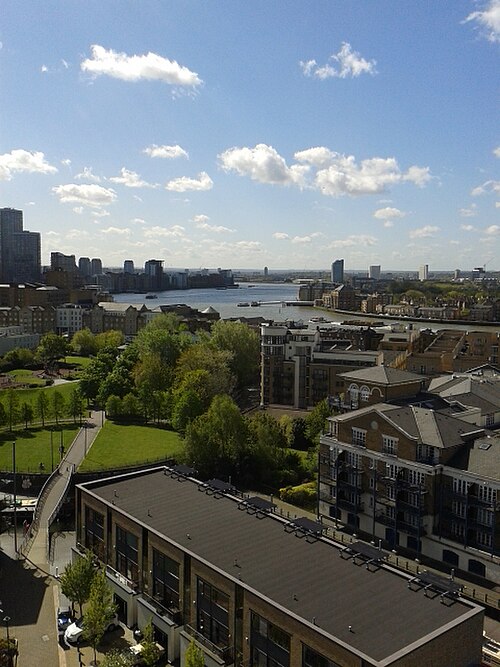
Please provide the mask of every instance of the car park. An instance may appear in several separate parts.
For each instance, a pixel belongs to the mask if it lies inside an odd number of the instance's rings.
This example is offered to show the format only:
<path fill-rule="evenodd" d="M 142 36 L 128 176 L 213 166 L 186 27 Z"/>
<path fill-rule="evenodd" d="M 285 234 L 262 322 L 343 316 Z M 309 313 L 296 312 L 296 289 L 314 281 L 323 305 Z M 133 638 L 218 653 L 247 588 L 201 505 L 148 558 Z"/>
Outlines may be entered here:
<path fill-rule="evenodd" d="M 83 639 L 84 627 L 84 617 L 78 619 L 69 625 L 66 629 L 64 633 L 64 639 L 67 644 L 77 644 Z M 106 628 L 106 631 L 111 631 L 118 627 L 119 623 L 117 615 L 115 615 Z"/>

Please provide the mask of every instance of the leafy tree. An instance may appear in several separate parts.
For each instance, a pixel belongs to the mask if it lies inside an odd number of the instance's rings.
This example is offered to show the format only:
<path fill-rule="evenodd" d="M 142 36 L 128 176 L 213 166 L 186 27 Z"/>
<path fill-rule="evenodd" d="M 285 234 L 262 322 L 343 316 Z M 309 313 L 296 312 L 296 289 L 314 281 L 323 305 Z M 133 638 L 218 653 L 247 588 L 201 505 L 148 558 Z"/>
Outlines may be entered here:
<path fill-rule="evenodd" d="M 65 410 L 65 400 L 63 396 L 60 391 L 56 390 L 51 394 L 51 406 L 52 414 L 54 418 L 57 426 L 59 424 L 59 420 L 63 417 Z"/>
<path fill-rule="evenodd" d="M 193 639 L 186 650 L 185 657 L 185 667 L 204 667 L 204 656 L 202 651 L 194 641 Z"/>
<path fill-rule="evenodd" d="M 114 395 L 118 396 L 122 398 L 134 389 L 134 383 L 130 371 L 125 365 L 117 363 L 112 371 L 101 383 L 98 395 L 98 399 L 101 404 L 105 403 L 105 402 L 109 396 Z"/>
<path fill-rule="evenodd" d="M 91 583 L 89 599 L 84 618 L 83 631 L 84 638 L 89 642 L 93 649 L 94 655 L 94 664 L 96 661 L 96 648 L 102 639 L 107 628 L 112 621 L 116 611 L 116 606 L 113 602 L 112 592 L 106 580 L 105 570 L 102 569 L 95 573 Z"/>
<path fill-rule="evenodd" d="M 70 394 L 69 399 L 69 403 L 68 407 L 69 413 L 73 418 L 75 424 L 78 418 L 80 420 L 80 424 L 84 408 L 83 403 L 83 398 L 78 388 L 74 388 Z"/>
<path fill-rule="evenodd" d="M 232 353 L 228 351 L 215 349 L 205 342 L 192 345 L 183 352 L 179 359 L 176 369 L 177 383 L 181 383 L 187 373 L 195 371 L 206 371 L 208 381 L 207 390 L 210 396 L 215 396 L 218 394 L 232 394 L 236 384 L 236 379 L 231 369 Z"/>
<path fill-rule="evenodd" d="M 184 432 L 188 424 L 203 413 L 203 404 L 198 394 L 193 389 L 186 389 L 186 390 L 174 392 L 173 397 L 173 404 L 171 420 L 173 428 L 178 431 Z"/>
<path fill-rule="evenodd" d="M 259 378 L 260 358 L 260 339 L 258 334 L 245 323 L 219 320 L 212 326 L 210 344 L 216 349 L 231 353 L 230 367 L 237 379 L 239 387 L 243 387 L 256 384 Z"/>
<path fill-rule="evenodd" d="M 95 575 L 94 558 L 92 552 L 87 551 L 84 557 L 68 564 L 65 568 L 60 578 L 61 591 L 71 602 L 73 606 L 76 602 L 79 606 L 81 616 L 83 604 L 89 600 L 91 585 Z"/>
<path fill-rule="evenodd" d="M 121 414 L 131 419 L 135 419 L 141 415 L 141 404 L 137 396 L 132 393 L 127 393 L 121 402 Z M 154 399 L 154 395 L 152 398 Z"/>
<path fill-rule="evenodd" d="M 8 417 L 3 402 L 0 402 L 0 426 L 5 426 L 8 422 Z"/>
<path fill-rule="evenodd" d="M 305 419 L 301 417 L 296 417 L 291 420 L 288 416 L 284 416 L 289 420 L 282 424 L 287 438 L 288 446 L 293 449 L 303 450 L 307 450 L 312 444 L 306 433 L 307 424 Z"/>
<path fill-rule="evenodd" d="M 84 328 L 73 335 L 71 342 L 71 346 L 76 353 L 83 356 L 88 356 L 95 355 L 98 350 L 98 343 L 94 335 L 88 328 Z"/>
<path fill-rule="evenodd" d="M 6 407 L 8 418 L 9 430 L 12 431 L 13 429 L 13 425 L 19 421 L 20 415 L 20 409 L 19 405 L 20 403 L 19 394 L 13 389 L 11 388 L 6 391 Z"/>
<path fill-rule="evenodd" d="M 28 430 L 28 423 L 31 423 L 33 421 L 34 413 L 33 407 L 31 403 L 24 401 L 21 405 L 21 417 L 25 424 L 25 429 Z"/>
<path fill-rule="evenodd" d="M 25 368 L 32 365 L 34 361 L 34 355 L 32 351 L 28 349 L 24 348 L 15 348 L 6 353 L 3 358 L 5 363 L 12 368 Z"/>
<path fill-rule="evenodd" d="M 332 411 L 326 398 L 318 403 L 310 413 L 306 416 L 306 435 L 312 442 L 316 441 L 321 433 L 325 430 L 326 421 L 327 417 L 331 416 Z"/>
<path fill-rule="evenodd" d="M 143 630 L 143 637 L 141 641 L 142 646 L 141 659 L 145 666 L 146 667 L 153 667 L 158 662 L 160 655 L 160 651 L 154 639 L 153 627 L 151 621 L 149 621 Z"/>
<path fill-rule="evenodd" d="M 110 331 L 103 332 L 96 335 L 95 338 L 98 350 L 112 350 L 116 353 L 117 349 L 124 344 L 125 340 L 124 334 L 120 331 L 116 330 L 108 330 Z"/>
<path fill-rule="evenodd" d="M 83 396 L 89 400 L 95 400 L 97 397 L 102 384 L 106 378 L 112 371 L 116 357 L 108 352 L 100 352 L 96 358 L 92 360 L 82 374 L 79 385 Z"/>
<path fill-rule="evenodd" d="M 230 475 L 239 476 L 247 448 L 247 426 L 237 406 L 228 395 L 219 395 L 214 398 L 208 411 L 189 424 L 186 431 L 186 458 L 200 473 L 204 478 L 216 475 L 226 477 Z"/>
<path fill-rule="evenodd" d="M 45 428 L 45 421 L 49 414 L 50 409 L 49 404 L 49 399 L 47 393 L 42 389 L 37 392 L 36 397 L 36 414 L 42 422 L 42 427 Z"/>
<path fill-rule="evenodd" d="M 122 401 L 119 397 L 115 395 L 111 395 L 107 400 L 105 406 L 106 413 L 110 418 L 115 419 L 122 414 Z"/>
<path fill-rule="evenodd" d="M 69 352 L 69 346 L 66 339 L 54 333 L 48 333 L 42 337 L 36 351 L 36 356 L 45 364 L 46 368 L 51 368 L 55 363 L 58 360 L 65 357 Z"/>
<path fill-rule="evenodd" d="M 130 652 L 126 650 L 113 649 L 107 652 L 100 663 L 100 667 L 134 667 L 135 662 L 135 658 Z"/>

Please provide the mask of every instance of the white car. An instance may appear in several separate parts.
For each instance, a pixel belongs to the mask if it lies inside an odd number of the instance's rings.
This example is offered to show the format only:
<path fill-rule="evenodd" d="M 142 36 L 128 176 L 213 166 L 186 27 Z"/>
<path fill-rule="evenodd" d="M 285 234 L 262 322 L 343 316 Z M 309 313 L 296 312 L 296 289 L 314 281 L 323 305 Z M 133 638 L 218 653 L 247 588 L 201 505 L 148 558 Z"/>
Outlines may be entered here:
<path fill-rule="evenodd" d="M 66 628 L 64 635 L 64 639 L 66 643 L 71 644 L 77 644 L 81 641 L 83 637 L 84 627 L 84 617 L 78 619 Z M 111 631 L 118 627 L 119 623 L 117 615 L 115 615 L 106 628 L 106 631 Z"/>
<path fill-rule="evenodd" d="M 129 649 L 132 654 L 134 659 L 133 663 L 135 667 L 139 667 L 144 664 L 141 656 L 143 649 L 143 644 L 139 643 L 129 647 Z M 158 650 L 158 660 L 165 654 L 165 650 L 160 644 L 156 643 L 156 646 Z"/>

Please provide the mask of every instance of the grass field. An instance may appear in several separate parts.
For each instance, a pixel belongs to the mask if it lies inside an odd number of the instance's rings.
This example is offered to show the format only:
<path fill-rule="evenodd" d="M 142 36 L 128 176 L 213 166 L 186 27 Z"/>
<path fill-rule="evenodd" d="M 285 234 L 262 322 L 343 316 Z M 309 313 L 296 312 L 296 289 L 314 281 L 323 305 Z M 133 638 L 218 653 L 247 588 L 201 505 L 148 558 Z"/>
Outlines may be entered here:
<path fill-rule="evenodd" d="M 175 432 L 151 425 L 120 425 L 108 420 L 104 426 L 79 469 L 80 472 L 84 472 L 111 468 L 131 466 L 140 463 L 152 462 L 167 458 L 175 458 L 182 454 L 184 447 L 180 436 Z"/>
<path fill-rule="evenodd" d="M 20 403 L 26 402 L 31 403 L 35 408 L 36 402 L 36 396 L 39 391 L 45 392 L 49 399 L 49 402 L 51 396 L 56 390 L 60 392 L 67 401 L 70 394 L 79 384 L 76 382 L 70 382 L 58 385 L 54 385 L 47 387 L 38 388 L 18 389 L 14 390 L 19 394 Z M 7 390 L 0 390 L 0 401 L 3 401 L 5 406 L 5 398 Z"/>
<path fill-rule="evenodd" d="M 66 451 L 78 432 L 79 425 L 65 424 L 61 430 L 52 432 L 52 449 L 51 445 L 51 433 L 50 429 L 34 428 L 27 431 L 19 429 L 12 432 L 4 431 L 0 433 L 0 470 L 12 471 L 12 442 L 16 441 L 16 471 L 21 472 L 40 472 L 40 462 L 44 467 L 44 472 L 51 472 L 53 462 L 55 467 L 59 461 L 59 448 L 61 441 Z"/>

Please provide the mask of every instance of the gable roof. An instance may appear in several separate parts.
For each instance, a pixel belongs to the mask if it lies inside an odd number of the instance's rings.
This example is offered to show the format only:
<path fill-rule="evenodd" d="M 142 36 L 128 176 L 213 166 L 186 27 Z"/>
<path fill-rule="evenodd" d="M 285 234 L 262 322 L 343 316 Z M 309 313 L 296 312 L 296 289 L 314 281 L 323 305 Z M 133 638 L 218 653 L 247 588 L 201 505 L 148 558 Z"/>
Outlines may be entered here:
<path fill-rule="evenodd" d="M 361 381 L 386 386 L 391 385 L 421 383 L 425 376 L 388 366 L 380 365 L 360 369 L 340 374 L 339 377 L 357 381 Z"/>

